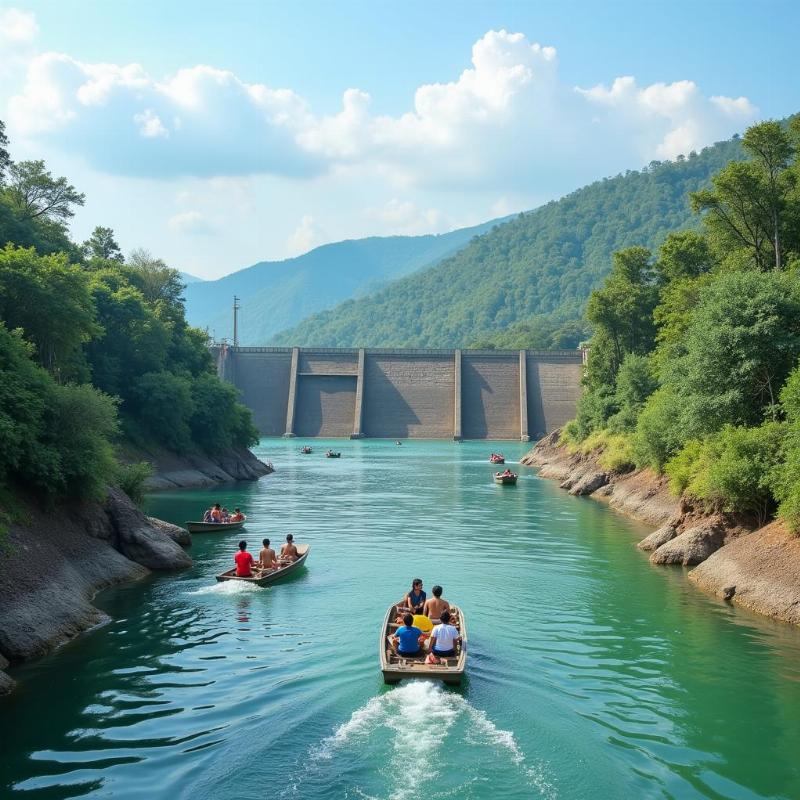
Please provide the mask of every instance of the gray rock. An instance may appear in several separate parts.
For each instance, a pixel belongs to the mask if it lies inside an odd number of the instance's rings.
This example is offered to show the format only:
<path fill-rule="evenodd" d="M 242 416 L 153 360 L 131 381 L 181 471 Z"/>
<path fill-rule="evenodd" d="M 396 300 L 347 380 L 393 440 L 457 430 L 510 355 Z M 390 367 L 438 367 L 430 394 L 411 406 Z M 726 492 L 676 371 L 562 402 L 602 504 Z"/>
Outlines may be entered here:
<path fill-rule="evenodd" d="M 704 523 L 688 530 L 667 542 L 654 551 L 650 557 L 651 564 L 668 564 L 695 565 L 701 563 L 724 544 L 724 530 L 718 525 L 714 523 Z"/>
<path fill-rule="evenodd" d="M 676 526 L 672 522 L 668 522 L 646 537 L 637 544 L 638 548 L 644 551 L 652 551 L 656 550 L 668 542 L 676 538 L 678 534 Z"/>
<path fill-rule="evenodd" d="M 191 566 L 192 560 L 179 545 L 152 523 L 130 500 L 121 490 L 110 488 L 105 507 L 111 518 L 116 533 L 115 548 L 132 561 L 153 570 L 176 570 Z"/>
<path fill-rule="evenodd" d="M 593 470 L 589 470 L 583 474 L 580 478 L 569 490 L 570 494 L 577 496 L 580 495 L 587 495 L 591 494 L 608 483 L 609 477 L 607 473 Z"/>
<path fill-rule="evenodd" d="M 0 695 L 4 695 L 10 693 L 13 689 L 16 684 L 14 680 L 9 677 L 6 673 L 0 670 Z"/>
<path fill-rule="evenodd" d="M 151 524 L 165 534 L 177 544 L 183 546 L 190 546 L 192 542 L 191 534 L 186 529 L 160 519 L 148 516 L 147 519 Z"/>

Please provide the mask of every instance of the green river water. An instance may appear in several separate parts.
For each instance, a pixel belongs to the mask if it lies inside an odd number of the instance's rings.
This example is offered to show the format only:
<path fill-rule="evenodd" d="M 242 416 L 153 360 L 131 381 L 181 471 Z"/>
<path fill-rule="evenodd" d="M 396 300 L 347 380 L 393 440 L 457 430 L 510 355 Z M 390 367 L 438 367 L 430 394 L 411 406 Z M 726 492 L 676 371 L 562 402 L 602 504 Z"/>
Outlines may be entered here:
<path fill-rule="evenodd" d="M 494 486 L 487 457 L 496 448 L 516 462 L 527 446 L 479 442 L 313 442 L 314 454 L 299 455 L 299 441 L 264 440 L 258 454 L 273 461 L 278 471 L 255 484 L 153 495 L 147 510 L 181 524 L 215 500 L 243 507 L 251 517 L 245 535 L 254 551 L 264 535 L 280 541 L 288 530 L 313 546 L 306 569 L 294 578 L 268 589 L 214 581 L 214 575 L 230 564 L 240 533 L 194 536 L 192 570 L 107 590 L 95 601 L 113 620 L 45 658 L 11 673 L 22 682 L 13 696 L 0 701 L 0 798 L 110 797 L 209 800 L 213 798 L 429 798 L 799 798 L 800 789 L 800 632 L 729 607 L 696 591 L 680 569 L 653 568 L 633 545 L 647 530 L 592 500 L 572 497 L 525 468 L 516 487 Z M 420 681 L 384 687 L 376 658 L 380 623 L 387 604 L 400 598 L 414 576 L 445 586 L 445 597 L 462 605 L 470 631 L 468 678 L 459 690 Z M 344 453 L 340 461 L 322 458 L 329 443 Z"/>

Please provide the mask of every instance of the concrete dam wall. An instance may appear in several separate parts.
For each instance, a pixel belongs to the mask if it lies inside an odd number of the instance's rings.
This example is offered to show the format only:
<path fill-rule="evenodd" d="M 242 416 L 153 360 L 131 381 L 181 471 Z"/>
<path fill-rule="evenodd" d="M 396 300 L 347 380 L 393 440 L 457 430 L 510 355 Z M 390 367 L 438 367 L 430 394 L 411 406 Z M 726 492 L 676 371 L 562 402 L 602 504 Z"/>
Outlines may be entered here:
<path fill-rule="evenodd" d="M 270 436 L 471 439 L 538 439 L 573 418 L 580 388 L 583 358 L 582 351 L 353 349 L 241 347 L 214 347 L 219 376 L 237 386 L 261 434 Z"/>

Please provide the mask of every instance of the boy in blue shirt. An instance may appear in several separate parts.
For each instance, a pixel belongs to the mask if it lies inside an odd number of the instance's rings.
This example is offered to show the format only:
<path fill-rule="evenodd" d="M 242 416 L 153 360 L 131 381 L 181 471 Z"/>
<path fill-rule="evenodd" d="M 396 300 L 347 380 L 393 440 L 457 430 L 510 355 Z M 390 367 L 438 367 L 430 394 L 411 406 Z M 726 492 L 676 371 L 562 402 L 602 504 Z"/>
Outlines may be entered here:
<path fill-rule="evenodd" d="M 421 630 L 413 625 L 413 617 L 410 613 L 406 613 L 403 618 L 404 626 L 400 626 L 397 630 L 392 640 L 397 650 L 398 654 L 405 656 L 414 656 L 420 654 L 420 637 L 424 634 Z"/>

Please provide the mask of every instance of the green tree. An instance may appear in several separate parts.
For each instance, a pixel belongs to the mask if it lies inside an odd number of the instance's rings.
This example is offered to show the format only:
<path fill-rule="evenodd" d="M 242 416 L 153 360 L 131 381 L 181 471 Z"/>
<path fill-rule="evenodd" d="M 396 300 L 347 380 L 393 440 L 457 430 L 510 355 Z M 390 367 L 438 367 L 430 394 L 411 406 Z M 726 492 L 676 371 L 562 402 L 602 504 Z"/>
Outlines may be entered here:
<path fill-rule="evenodd" d="M 170 450 L 180 453 L 187 453 L 193 449 L 191 431 L 189 423 L 195 408 L 191 390 L 191 383 L 186 377 L 176 375 L 168 371 L 146 373 L 136 378 L 130 394 L 130 401 L 127 407 L 128 412 L 134 414 L 138 425 L 142 425 L 151 434 L 155 441 Z"/>
<path fill-rule="evenodd" d="M 661 283 L 668 284 L 678 280 L 695 278 L 710 271 L 714 264 L 711 252 L 706 237 L 695 231 L 689 230 L 668 234 L 659 250 L 655 268 Z"/>
<path fill-rule="evenodd" d="M 119 246 L 114 237 L 114 233 L 112 229 L 107 227 L 97 226 L 94 229 L 89 239 L 84 242 L 83 249 L 85 257 L 89 259 L 100 259 L 106 261 L 111 261 L 120 263 L 124 262 L 124 257 Z"/>
<path fill-rule="evenodd" d="M 783 273 L 766 274 L 751 271 L 723 274 L 701 290 L 698 305 L 692 316 L 685 337 L 686 354 L 669 365 L 664 380 L 683 401 L 702 430 L 712 432 L 726 425 L 759 425 L 766 415 L 776 419 L 778 394 L 800 352 L 800 293 L 795 281 Z"/>
<path fill-rule="evenodd" d="M 96 321 L 89 276 L 78 267 L 70 264 L 65 255 L 38 256 L 33 248 L 23 249 L 8 245 L 0 251 L 0 317 L 8 327 L 22 329 L 26 338 L 35 344 L 38 362 L 61 379 L 86 378 L 83 363 L 82 347 L 101 332 Z"/>
<path fill-rule="evenodd" d="M 3 185 L 6 171 L 10 165 L 11 162 L 8 150 L 8 139 L 5 130 L 5 123 L 0 119 L 0 188 Z"/>
<path fill-rule="evenodd" d="M 655 331 L 652 315 L 658 295 L 654 282 L 654 272 L 650 250 L 642 247 L 632 247 L 614 254 L 612 270 L 602 287 L 591 294 L 585 315 L 595 329 L 595 334 L 591 342 L 587 378 L 590 386 L 602 383 L 613 386 L 620 366 L 627 353 L 645 354 L 653 347 Z"/>
<path fill-rule="evenodd" d="M 43 160 L 13 162 L 9 168 L 9 183 L 6 193 L 12 204 L 19 212 L 24 219 L 35 219 L 41 217 L 64 224 L 75 215 L 74 207 L 84 205 L 85 195 L 78 192 L 64 177 L 54 178 L 46 168 Z"/>
<path fill-rule="evenodd" d="M 758 269 L 766 269 L 771 263 L 777 271 L 782 268 L 785 243 L 782 238 L 788 221 L 785 217 L 787 199 L 797 183 L 795 172 L 789 168 L 795 151 L 790 134 L 780 123 L 769 121 L 750 127 L 741 141 L 743 146 L 752 159 L 748 161 L 731 163 L 712 178 L 713 188 L 700 190 L 691 195 L 692 209 L 705 215 L 706 223 L 721 250 L 726 251 L 745 248 Z"/>

